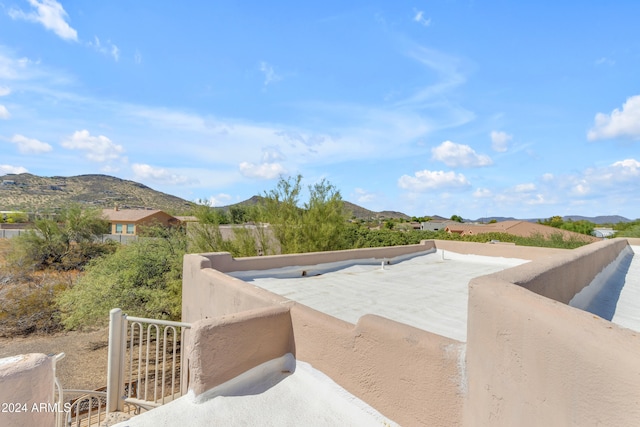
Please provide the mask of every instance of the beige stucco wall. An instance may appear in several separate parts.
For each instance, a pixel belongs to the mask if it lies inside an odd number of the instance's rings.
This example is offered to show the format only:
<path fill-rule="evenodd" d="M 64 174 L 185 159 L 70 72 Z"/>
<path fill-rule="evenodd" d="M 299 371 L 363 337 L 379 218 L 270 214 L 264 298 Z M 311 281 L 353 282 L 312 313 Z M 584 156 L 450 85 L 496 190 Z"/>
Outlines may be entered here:
<path fill-rule="evenodd" d="M 620 327 L 596 316 L 564 304 L 617 256 L 627 243 L 625 239 L 599 242 L 570 252 L 561 258 L 543 259 L 498 273 L 473 279 L 469 288 L 468 331 L 466 366 L 468 378 L 468 395 L 465 403 L 464 420 L 466 426 L 593 426 L 597 425 L 636 426 L 640 417 L 640 339 L 636 332 Z"/>
<path fill-rule="evenodd" d="M 256 309 L 269 307 L 288 300 L 287 299 L 245 282 L 227 275 L 211 267 L 211 259 L 231 257 L 227 252 L 220 254 L 211 254 L 207 256 L 191 254 L 185 256 L 183 266 L 182 307 L 182 321 L 187 322 L 194 322 L 202 319 L 213 318 Z"/>
<path fill-rule="evenodd" d="M 51 406 L 54 402 L 54 374 L 55 362 L 54 358 L 41 354 L 26 354 L 0 359 L 0 405 L 0 426 L 31 426 L 54 427 L 56 411 Z"/>
<path fill-rule="evenodd" d="M 291 320 L 288 307 L 274 306 L 196 322 L 192 326 L 190 333 L 191 337 L 187 349 L 187 367 L 189 379 L 189 388 L 198 395 L 235 377 L 248 370 L 268 361 L 293 352 L 293 346 Z"/>
<path fill-rule="evenodd" d="M 375 315 L 364 315 L 355 326 L 314 310 L 301 304 L 294 304 L 291 309 L 296 358 L 309 363 L 329 376 L 337 383 L 400 425 L 413 426 L 455 426 L 461 424 L 463 396 L 466 389 L 462 363 L 464 345 L 460 342 Z"/>
<path fill-rule="evenodd" d="M 377 258 L 384 259 L 427 251 L 435 249 L 435 242 L 430 240 L 421 242 L 420 244 L 388 247 L 370 248 L 337 251 L 317 252 L 311 253 L 250 257 L 235 259 L 228 253 L 201 254 L 210 260 L 212 268 L 222 272 L 257 270 L 269 269 L 290 266 L 303 266 L 334 262 L 362 259 Z"/>
<path fill-rule="evenodd" d="M 316 311 L 303 305 L 291 302 L 285 305 L 268 307 L 196 322 L 192 325 L 190 343 L 187 348 L 187 364 L 189 387 L 198 396 L 252 368 L 288 353 L 320 370 L 351 393 L 374 407 L 385 416 L 403 425 L 455 426 L 461 423 L 465 380 L 461 362 L 464 347 L 462 343 L 374 315 L 363 316 L 356 326 Z"/>
<path fill-rule="evenodd" d="M 493 274 L 492 277 L 524 287 L 538 294 L 566 304 L 579 292 L 593 280 L 595 276 L 611 263 L 628 244 L 627 239 L 612 239 L 590 244 L 573 250 L 566 251 L 552 257 L 539 258 L 536 262 L 529 263 Z"/>

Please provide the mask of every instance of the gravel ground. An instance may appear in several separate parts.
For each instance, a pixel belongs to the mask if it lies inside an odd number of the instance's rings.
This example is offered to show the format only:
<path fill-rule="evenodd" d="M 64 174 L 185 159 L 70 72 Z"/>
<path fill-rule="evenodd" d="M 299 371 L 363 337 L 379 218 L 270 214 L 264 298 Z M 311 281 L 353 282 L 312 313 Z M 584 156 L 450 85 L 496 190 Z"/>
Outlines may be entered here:
<path fill-rule="evenodd" d="M 49 335 L 34 335 L 26 337 L 0 338 L 0 358 L 23 354 L 33 353 L 56 354 L 64 352 L 66 356 L 57 364 L 57 375 L 64 389 L 77 389 L 92 390 L 106 385 L 108 336 L 108 329 L 103 329 L 86 332 L 65 332 Z"/>

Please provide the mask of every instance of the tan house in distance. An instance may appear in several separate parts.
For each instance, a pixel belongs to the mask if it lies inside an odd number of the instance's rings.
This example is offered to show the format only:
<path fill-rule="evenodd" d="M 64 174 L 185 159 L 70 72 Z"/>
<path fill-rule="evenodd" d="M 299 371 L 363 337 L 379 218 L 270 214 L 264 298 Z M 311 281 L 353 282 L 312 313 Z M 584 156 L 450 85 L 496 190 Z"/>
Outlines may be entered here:
<path fill-rule="evenodd" d="M 128 209 L 120 210 L 117 208 L 113 209 L 103 209 L 103 216 L 109 222 L 111 234 L 138 235 L 140 226 L 161 225 L 166 227 L 176 225 L 180 222 L 178 219 L 160 210 L 132 209 Z"/>

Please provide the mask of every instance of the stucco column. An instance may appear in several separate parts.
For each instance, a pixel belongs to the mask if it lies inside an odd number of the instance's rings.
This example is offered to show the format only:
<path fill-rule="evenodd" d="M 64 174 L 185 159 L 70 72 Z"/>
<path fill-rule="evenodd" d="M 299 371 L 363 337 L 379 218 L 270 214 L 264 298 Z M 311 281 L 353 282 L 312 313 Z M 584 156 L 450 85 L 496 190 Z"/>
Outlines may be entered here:
<path fill-rule="evenodd" d="M 56 406 L 54 402 L 54 380 L 55 358 L 36 353 L 9 357 L 0 359 L 0 426 L 33 426 L 54 427 L 56 411 L 64 409 Z"/>

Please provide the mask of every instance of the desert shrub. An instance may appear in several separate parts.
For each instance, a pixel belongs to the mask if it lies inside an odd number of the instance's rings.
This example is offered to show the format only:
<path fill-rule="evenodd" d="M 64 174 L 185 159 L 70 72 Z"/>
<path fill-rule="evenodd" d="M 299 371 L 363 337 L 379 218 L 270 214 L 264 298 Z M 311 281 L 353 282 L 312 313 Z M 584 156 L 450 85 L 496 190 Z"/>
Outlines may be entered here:
<path fill-rule="evenodd" d="M 615 226 L 615 229 L 618 230 L 615 236 L 618 237 L 640 237 L 640 220 L 636 220 L 631 222 L 625 223 L 620 223 Z"/>
<path fill-rule="evenodd" d="M 9 256 L 10 264 L 14 267 L 29 270 L 43 270 L 49 268 L 60 270 L 82 269 L 85 264 L 95 258 L 114 251 L 116 243 L 110 241 L 103 243 L 98 241 L 98 237 L 105 232 L 108 227 L 107 222 L 100 217 L 101 213 L 94 209 L 84 210 L 77 206 L 71 206 L 59 214 L 57 219 L 39 219 L 34 222 L 32 228 L 21 234 L 13 239 Z"/>
<path fill-rule="evenodd" d="M 145 237 L 118 248 L 114 253 L 92 260 L 86 267 L 83 275 L 74 286 L 62 293 L 56 300 L 61 316 L 61 320 L 66 328 L 73 329 L 102 324 L 108 322 L 108 312 L 117 306 L 130 315 L 173 320 L 180 320 L 181 308 L 182 260 L 186 250 L 186 238 L 180 230 L 158 232 L 158 237 Z"/>
<path fill-rule="evenodd" d="M 45 281 L 38 283 L 23 283 L 12 285 L 4 290 L 0 303 L 0 336 L 7 336 L 26 335 L 34 333 L 51 333 L 62 329 L 59 312 L 55 302 L 57 297 L 70 285 L 62 281 Z"/>

